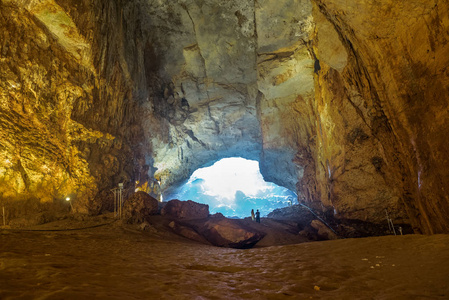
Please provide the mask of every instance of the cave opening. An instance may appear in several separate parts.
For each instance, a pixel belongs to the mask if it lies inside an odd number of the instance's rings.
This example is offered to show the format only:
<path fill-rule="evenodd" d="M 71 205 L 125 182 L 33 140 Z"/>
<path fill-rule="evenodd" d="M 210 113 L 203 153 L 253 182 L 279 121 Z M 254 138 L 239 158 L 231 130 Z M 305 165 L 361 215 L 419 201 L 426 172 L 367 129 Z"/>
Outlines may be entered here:
<path fill-rule="evenodd" d="M 193 172 L 188 180 L 162 197 L 167 200 L 175 199 L 184 200 L 191 200 L 199 203 L 208 204 L 209 208 L 211 214 L 220 213 L 227 217 L 234 218 L 244 218 L 250 216 L 251 210 L 256 208 L 261 212 L 261 216 L 265 216 L 275 209 L 288 206 L 297 202 L 297 195 L 292 191 L 274 183 L 265 181 L 260 171 L 258 161 L 245 159 L 240 157 L 232 157 L 219 160 L 209 167 L 200 168 Z"/>

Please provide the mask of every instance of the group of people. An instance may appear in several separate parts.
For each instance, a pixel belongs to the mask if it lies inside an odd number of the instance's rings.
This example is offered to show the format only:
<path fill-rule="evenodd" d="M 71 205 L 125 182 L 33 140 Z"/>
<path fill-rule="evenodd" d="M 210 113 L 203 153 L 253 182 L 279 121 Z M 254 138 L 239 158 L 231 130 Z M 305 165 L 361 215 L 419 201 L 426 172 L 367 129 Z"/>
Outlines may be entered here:
<path fill-rule="evenodd" d="M 260 213 L 258 209 L 257 209 L 256 213 L 254 213 L 254 209 L 252 209 L 251 212 L 251 217 L 254 222 L 254 220 L 259 223 L 260 223 Z"/>

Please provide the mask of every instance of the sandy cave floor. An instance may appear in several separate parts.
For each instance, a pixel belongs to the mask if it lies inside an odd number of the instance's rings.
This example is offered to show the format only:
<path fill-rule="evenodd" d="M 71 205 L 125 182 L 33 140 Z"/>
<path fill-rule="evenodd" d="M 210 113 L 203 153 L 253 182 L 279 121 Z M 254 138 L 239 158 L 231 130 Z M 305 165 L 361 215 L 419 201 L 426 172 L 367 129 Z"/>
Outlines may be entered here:
<path fill-rule="evenodd" d="M 24 231 L 0 230 L 0 299 L 329 299 L 449 299 L 449 235 L 425 236 L 421 235 L 391 236 L 304 243 L 292 245 L 264 247 L 242 250 L 212 247 L 188 241 L 156 226 L 153 230 L 143 232 L 129 226 L 124 227 L 116 223 L 89 229 L 65 231 Z M 87 221 L 70 222 L 66 220 L 37 227 L 32 229 L 57 229 L 78 228 L 108 221 L 104 219 L 95 222 Z"/>

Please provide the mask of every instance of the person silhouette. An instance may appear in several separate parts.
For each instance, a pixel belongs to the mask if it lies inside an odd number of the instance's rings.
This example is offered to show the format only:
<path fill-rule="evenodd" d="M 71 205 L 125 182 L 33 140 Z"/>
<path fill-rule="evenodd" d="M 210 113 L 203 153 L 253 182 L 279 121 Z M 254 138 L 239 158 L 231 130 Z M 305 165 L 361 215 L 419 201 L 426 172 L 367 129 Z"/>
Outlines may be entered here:
<path fill-rule="evenodd" d="M 251 210 L 251 216 L 253 222 L 255 220 L 255 216 L 254 209 Z"/>
<path fill-rule="evenodd" d="M 260 213 L 258 209 L 257 210 L 255 214 L 256 220 L 256 222 L 260 223 Z"/>

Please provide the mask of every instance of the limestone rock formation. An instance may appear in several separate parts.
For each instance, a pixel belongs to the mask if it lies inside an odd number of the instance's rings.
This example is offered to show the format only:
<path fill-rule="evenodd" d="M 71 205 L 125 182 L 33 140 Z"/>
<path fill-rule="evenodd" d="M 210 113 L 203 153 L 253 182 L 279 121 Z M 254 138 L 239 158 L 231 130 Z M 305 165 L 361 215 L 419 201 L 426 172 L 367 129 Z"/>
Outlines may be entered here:
<path fill-rule="evenodd" d="M 145 217 L 159 213 L 158 212 L 158 201 L 154 198 L 146 193 L 142 191 L 138 191 L 125 201 L 122 210 L 123 217 L 124 222 L 133 224 L 142 223 L 145 221 Z"/>
<path fill-rule="evenodd" d="M 151 47 L 150 52 L 160 63 L 147 66 L 146 73 L 152 80 L 150 97 L 154 107 L 153 117 L 167 129 L 163 135 L 160 130 L 152 140 L 154 176 L 161 180 L 162 190 L 187 178 L 196 168 L 209 165 L 219 158 L 237 156 L 261 161 L 261 167 L 266 178 L 294 190 L 304 167 L 291 163 L 298 151 L 297 146 L 306 148 L 310 132 L 309 123 L 298 125 L 296 119 L 310 120 L 310 101 L 313 96 L 313 61 L 307 49 L 308 37 L 313 33 L 312 8 L 310 1 L 290 1 L 283 6 L 277 5 L 269 1 L 234 1 L 218 2 L 174 1 L 158 5 L 149 5 L 146 12 L 153 17 L 148 21 L 154 30 L 150 33 Z M 153 131 L 153 123 L 148 122 L 148 132 Z"/>
<path fill-rule="evenodd" d="M 449 212 L 449 203 L 445 185 L 449 180 L 447 161 L 448 145 L 441 134 L 447 130 L 449 117 L 447 113 L 449 78 L 447 69 L 449 64 L 448 51 L 449 24 L 448 3 L 439 1 L 376 2 L 368 1 L 315 1 L 314 18 L 318 20 L 325 18 L 331 23 L 342 45 L 337 45 L 334 49 L 345 49 L 341 55 L 316 51 L 321 69 L 317 73 L 315 82 L 317 113 L 316 179 L 317 189 L 314 197 L 325 205 L 334 207 L 337 213 L 356 219 L 381 219 L 386 209 L 397 220 L 408 217 L 416 231 L 429 233 L 448 232 L 449 226 L 446 216 Z M 314 50 L 323 48 L 319 26 Z M 326 42 L 330 31 L 325 31 Z M 348 64 L 342 69 L 345 59 Z"/>
<path fill-rule="evenodd" d="M 178 0 L 174 1 L 0 0 L 0 197 L 7 210 L 8 221 L 44 209 L 55 210 L 67 196 L 71 196 L 74 212 L 98 213 L 111 207 L 110 189 L 124 182 L 126 196 L 135 191 L 137 181 L 141 190 L 159 196 L 160 192 L 187 179 L 196 168 L 209 165 L 223 157 L 237 156 L 259 160 L 264 178 L 296 191 L 300 200 L 342 221 L 351 219 L 376 224 L 384 223 L 386 211 L 396 223 L 411 223 L 415 231 L 427 233 L 449 232 L 449 199 L 445 190 L 449 177 L 447 154 L 449 150 L 445 137 L 448 128 L 449 48 L 449 3 L 438 0 L 380 1 L 354 0 L 285 0 L 282 5 L 269 0 L 213 1 Z"/>
<path fill-rule="evenodd" d="M 239 249 L 252 247 L 265 236 L 265 233 L 250 227 L 241 220 L 231 219 L 227 218 L 220 214 L 216 214 L 211 216 L 203 214 L 206 206 L 208 214 L 208 209 L 207 205 L 199 204 L 192 201 L 188 201 L 170 200 L 162 210 L 160 214 L 173 220 L 168 225 L 174 232 L 189 239 L 205 244 L 209 244 L 220 247 L 239 248 Z"/>
<path fill-rule="evenodd" d="M 313 220 L 311 223 L 311 227 L 315 229 L 316 230 L 318 235 L 321 239 L 330 240 L 338 239 L 338 236 L 327 226 L 321 221 L 319 220 Z"/>
<path fill-rule="evenodd" d="M 148 14 L 152 16 L 149 22 L 153 29 L 150 36 L 152 52 L 161 63 L 146 69 L 153 81 L 151 85 L 151 99 L 154 104 L 154 115 L 166 128 L 166 132 L 158 134 L 152 141 L 155 176 L 160 179 L 163 190 L 174 183 L 187 179 L 196 168 L 210 164 L 223 157 L 241 156 L 252 159 L 258 159 L 260 151 L 260 130 L 256 106 L 257 86 L 255 50 L 254 4 L 250 2 L 233 0 L 224 2 L 168 1 L 162 5 L 151 5 L 148 9 Z"/>
<path fill-rule="evenodd" d="M 210 243 L 215 246 L 222 247 L 236 248 L 243 249 L 252 247 L 266 235 L 262 232 L 245 225 L 241 220 L 227 218 L 219 214 L 215 214 L 205 221 L 197 222 L 192 222 L 191 225 L 194 229 Z"/>
<path fill-rule="evenodd" d="M 267 218 L 278 220 L 291 221 L 295 221 L 299 230 L 301 230 L 310 224 L 316 217 L 312 211 L 301 205 L 294 205 L 283 208 L 276 209 L 268 214 Z"/>
<path fill-rule="evenodd" d="M 191 240 L 199 242 L 205 244 L 210 244 L 205 238 L 198 233 L 192 228 L 186 225 L 182 225 L 177 222 L 173 221 L 169 222 L 169 226 L 175 233 Z"/>
<path fill-rule="evenodd" d="M 119 182 L 129 182 L 134 175 L 145 163 L 141 163 L 142 149 L 148 154 L 148 144 L 143 139 L 141 122 L 144 106 L 145 90 L 137 89 L 144 74 L 137 70 L 137 66 L 143 64 L 142 49 L 136 49 L 134 42 L 139 40 L 139 16 L 128 17 L 135 12 L 124 9 L 121 2 L 97 1 L 91 5 L 89 1 L 15 1 L 0 1 L 0 140 L 0 195 L 11 219 L 23 213 L 26 202 L 30 199 L 43 207 L 53 204 L 57 206 L 66 196 L 70 196 L 75 211 L 86 213 L 102 192 L 108 191 Z M 124 27 L 136 29 L 133 33 L 124 33 Z"/>
<path fill-rule="evenodd" d="M 161 215 L 170 217 L 170 218 L 186 220 L 201 219 L 207 218 L 209 215 L 209 206 L 205 204 L 201 204 L 190 200 L 186 201 L 181 201 L 176 199 L 172 199 L 161 209 Z"/>

